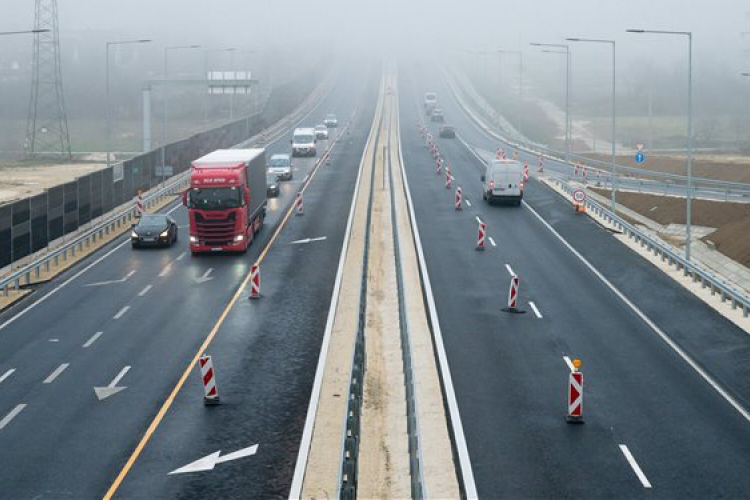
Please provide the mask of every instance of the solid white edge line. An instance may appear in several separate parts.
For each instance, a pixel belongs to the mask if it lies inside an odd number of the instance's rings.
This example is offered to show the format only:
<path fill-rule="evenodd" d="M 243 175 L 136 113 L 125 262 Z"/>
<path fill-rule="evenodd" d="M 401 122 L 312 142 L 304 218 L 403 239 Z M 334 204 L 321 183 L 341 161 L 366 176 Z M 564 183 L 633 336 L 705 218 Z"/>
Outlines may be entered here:
<path fill-rule="evenodd" d="M 141 297 L 145 296 L 146 293 L 151 290 L 152 286 L 150 283 L 149 285 L 148 285 L 138 293 L 138 296 Z"/>
<path fill-rule="evenodd" d="M 82 348 L 87 348 L 91 346 L 103 333 L 103 331 L 98 331 L 85 343 L 83 344 Z"/>
<path fill-rule="evenodd" d="M 536 305 L 533 301 L 529 301 L 529 304 L 537 318 L 540 319 L 543 317 Z"/>
<path fill-rule="evenodd" d="M 408 181 L 402 149 L 402 141 L 399 139 L 399 154 L 404 185 L 408 202 L 409 213 L 423 281 L 425 290 L 425 297 L 427 302 L 441 374 L 444 385 L 446 401 L 449 409 L 451 424 L 453 428 L 454 442 L 458 456 L 461 475 L 466 497 L 471 500 L 478 498 L 472 467 L 459 410 L 443 340 L 430 280 L 427 269 Z M 400 101 L 397 115 L 400 131 Z"/>
<path fill-rule="evenodd" d="M 642 484 L 644 488 L 652 488 L 651 484 L 638 464 L 630 451 L 626 445 L 620 443 L 619 447 L 628 462 Z"/>
<path fill-rule="evenodd" d="M 356 202 L 359 191 L 365 157 L 371 141 L 374 136 L 370 134 L 364 149 L 354 190 L 337 271 L 336 277 L 322 342 L 312 390 L 292 481 L 289 498 L 295 500 L 301 497 L 303 483 L 310 449 L 317 410 L 321 395 L 322 383 L 332 331 L 343 275 L 344 264 L 351 234 Z"/>
<path fill-rule="evenodd" d="M 0 430 L 4 429 L 8 424 L 28 405 L 24 404 L 19 404 L 0 421 Z"/>
<path fill-rule="evenodd" d="M 608 288 L 619 298 L 671 348 L 702 378 L 738 412 L 746 421 L 750 422 L 750 413 L 724 389 L 705 371 L 662 330 L 584 257 L 529 205 L 524 200 L 523 205 L 575 256 Z"/>
<path fill-rule="evenodd" d="M 113 318 L 113 319 L 117 320 L 121 318 L 130 308 L 129 304 L 128 306 L 124 306 Z"/>
<path fill-rule="evenodd" d="M 507 270 L 511 276 L 512 277 L 518 276 L 516 274 L 509 264 L 505 264 L 505 266 Z"/>
<path fill-rule="evenodd" d="M 11 369 L 10 369 L 1 376 L 0 377 L 0 383 L 4 382 L 4 381 L 12 375 L 16 370 L 15 368 Z"/>
<path fill-rule="evenodd" d="M 563 356 L 563 359 L 572 373 L 573 372 L 575 371 L 574 365 L 572 363 L 571 359 L 567 356 Z"/>
<path fill-rule="evenodd" d="M 45 384 L 49 384 L 53 382 L 59 375 L 69 367 L 70 363 L 63 363 L 54 370 L 43 382 Z"/>

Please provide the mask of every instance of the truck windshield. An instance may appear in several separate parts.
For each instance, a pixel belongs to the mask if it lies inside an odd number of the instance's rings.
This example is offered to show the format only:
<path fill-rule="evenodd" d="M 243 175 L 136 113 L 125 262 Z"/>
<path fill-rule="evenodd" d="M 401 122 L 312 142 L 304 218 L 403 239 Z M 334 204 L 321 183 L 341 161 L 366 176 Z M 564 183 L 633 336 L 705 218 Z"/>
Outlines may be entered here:
<path fill-rule="evenodd" d="M 294 143 L 303 144 L 308 144 L 313 142 L 313 137 L 310 135 L 295 135 L 294 138 Z"/>
<path fill-rule="evenodd" d="M 204 210 L 223 210 L 231 208 L 239 208 L 242 204 L 241 190 L 236 187 L 224 187 L 222 188 L 193 188 L 190 190 L 189 203 L 189 208 Z"/>

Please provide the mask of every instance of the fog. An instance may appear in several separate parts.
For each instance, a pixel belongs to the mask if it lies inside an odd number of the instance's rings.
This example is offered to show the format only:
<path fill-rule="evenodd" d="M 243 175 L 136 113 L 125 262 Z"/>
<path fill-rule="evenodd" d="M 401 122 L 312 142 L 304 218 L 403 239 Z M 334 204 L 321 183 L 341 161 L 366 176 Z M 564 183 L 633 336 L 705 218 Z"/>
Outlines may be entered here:
<path fill-rule="evenodd" d="M 310 64 L 327 65 L 335 58 L 356 59 L 371 56 L 400 56 L 461 65 L 477 79 L 494 78 L 510 92 L 515 68 L 512 57 L 504 58 L 503 67 L 495 56 L 482 62 L 471 53 L 501 50 L 523 50 L 529 88 L 558 102 L 561 95 L 560 82 L 563 64 L 528 43 L 563 43 L 566 36 L 612 39 L 617 41 L 619 99 L 625 101 L 622 108 L 632 113 L 643 111 L 643 87 L 650 84 L 661 112 L 684 113 L 684 79 L 687 66 L 687 46 L 685 38 L 625 33 L 626 28 L 692 31 L 694 36 L 694 62 L 696 113 L 709 114 L 716 112 L 740 114 L 746 107 L 750 78 L 741 79 L 740 72 L 750 70 L 750 35 L 742 36 L 740 32 L 750 32 L 750 4 L 745 0 L 631 0 L 521 1 L 483 0 L 384 0 L 373 2 L 357 0 L 320 0 L 316 2 L 296 0 L 250 1 L 226 0 L 58 0 L 64 77 L 69 116 L 100 115 L 103 91 L 105 42 L 145 37 L 154 41 L 146 46 L 117 48 L 112 69 L 115 79 L 114 98 L 137 115 L 139 93 L 145 81 L 162 77 L 164 47 L 198 43 L 202 50 L 170 54 L 170 72 L 181 77 L 200 77 L 206 69 L 227 70 L 231 64 L 229 54 L 216 51 L 206 56 L 205 49 L 235 48 L 234 67 L 249 70 L 266 85 L 303 74 Z M 0 37 L 0 118 L 25 118 L 29 89 L 32 38 L 26 36 Z M 604 116 L 608 111 L 605 98 L 610 87 L 611 58 L 607 46 L 572 44 L 576 106 Z M 0 30 L 23 30 L 33 26 L 34 1 L 0 0 Z M 496 76 L 500 71 L 507 75 L 505 81 Z"/>

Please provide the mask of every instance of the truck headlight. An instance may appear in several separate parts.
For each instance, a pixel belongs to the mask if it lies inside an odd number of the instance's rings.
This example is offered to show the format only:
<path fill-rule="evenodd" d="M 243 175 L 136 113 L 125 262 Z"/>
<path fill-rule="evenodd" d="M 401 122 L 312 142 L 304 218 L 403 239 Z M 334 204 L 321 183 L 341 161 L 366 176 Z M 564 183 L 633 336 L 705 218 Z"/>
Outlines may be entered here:
<path fill-rule="evenodd" d="M 198 238 L 196 236 L 190 235 L 189 237 L 189 241 L 192 243 L 198 243 Z"/>
<path fill-rule="evenodd" d="M 234 242 L 240 242 L 244 240 L 244 235 L 238 235 L 234 237 Z"/>

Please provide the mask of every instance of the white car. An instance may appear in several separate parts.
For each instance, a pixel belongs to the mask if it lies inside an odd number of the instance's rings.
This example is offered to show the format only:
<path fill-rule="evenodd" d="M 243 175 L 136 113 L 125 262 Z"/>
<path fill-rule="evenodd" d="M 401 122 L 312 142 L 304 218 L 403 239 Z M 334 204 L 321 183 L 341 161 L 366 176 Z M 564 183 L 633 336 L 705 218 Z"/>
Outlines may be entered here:
<path fill-rule="evenodd" d="M 328 114 L 325 119 L 324 121 L 324 125 L 329 128 L 334 128 L 338 127 L 338 122 L 337 118 L 335 114 Z"/>
<path fill-rule="evenodd" d="M 292 171 L 292 163 L 290 155 L 286 154 L 273 154 L 267 163 L 267 169 L 268 173 L 273 174 L 280 180 L 291 180 L 293 176 Z"/>
<path fill-rule="evenodd" d="M 315 128 L 315 133 L 316 139 L 322 140 L 326 140 L 329 138 L 328 129 L 326 125 L 317 125 Z"/>

